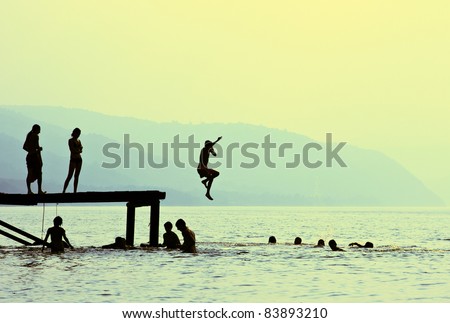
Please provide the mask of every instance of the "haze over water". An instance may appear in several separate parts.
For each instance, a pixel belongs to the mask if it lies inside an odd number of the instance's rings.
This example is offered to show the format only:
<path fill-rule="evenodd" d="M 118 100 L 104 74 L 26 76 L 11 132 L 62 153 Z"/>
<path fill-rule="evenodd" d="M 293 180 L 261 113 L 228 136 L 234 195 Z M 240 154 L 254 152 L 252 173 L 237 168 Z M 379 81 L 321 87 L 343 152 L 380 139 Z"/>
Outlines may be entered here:
<path fill-rule="evenodd" d="M 450 208 L 330 208 L 278 207 L 161 207 L 160 242 L 162 242 L 163 223 L 183 218 L 196 234 L 199 254 L 193 255 L 158 248 L 127 250 L 105 250 L 98 247 L 113 242 L 116 236 L 125 236 L 126 208 L 122 206 L 62 206 L 46 205 L 44 229 L 51 225 L 56 212 L 64 219 L 63 227 L 75 248 L 61 255 L 42 253 L 39 247 L 24 247 L 0 236 L 0 260 L 2 264 L 0 275 L 0 302 L 97 302 L 300 302 L 449 302 Z M 43 211 L 41 207 L 1 207 L 2 220 L 40 237 Z M 137 208 L 135 246 L 148 240 L 149 208 Z M 347 252 L 333 252 L 328 248 L 313 248 L 320 238 L 327 240 L 334 239 Z M 375 249 L 360 249 L 348 247 L 351 242 L 363 243 L 368 241 L 374 242 Z M 269 235 L 277 236 L 278 244 L 267 245 Z M 296 235 L 304 239 L 301 246 L 292 245 Z"/>

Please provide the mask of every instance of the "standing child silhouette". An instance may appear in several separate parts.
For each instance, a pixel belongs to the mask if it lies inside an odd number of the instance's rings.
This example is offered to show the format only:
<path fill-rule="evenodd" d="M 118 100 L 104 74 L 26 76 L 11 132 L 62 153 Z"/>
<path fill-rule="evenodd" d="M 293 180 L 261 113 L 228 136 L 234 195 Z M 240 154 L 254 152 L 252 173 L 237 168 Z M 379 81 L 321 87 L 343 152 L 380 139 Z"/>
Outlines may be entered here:
<path fill-rule="evenodd" d="M 50 245 L 52 253 L 63 253 L 65 247 L 63 239 L 64 239 L 68 246 L 73 249 L 73 247 L 70 243 L 66 235 L 65 230 L 61 226 L 63 222 L 62 218 L 60 216 L 56 216 L 53 221 L 54 225 L 53 227 L 48 228 L 44 241 L 44 244 L 42 248 L 42 252 L 50 235 L 51 241 Z"/>

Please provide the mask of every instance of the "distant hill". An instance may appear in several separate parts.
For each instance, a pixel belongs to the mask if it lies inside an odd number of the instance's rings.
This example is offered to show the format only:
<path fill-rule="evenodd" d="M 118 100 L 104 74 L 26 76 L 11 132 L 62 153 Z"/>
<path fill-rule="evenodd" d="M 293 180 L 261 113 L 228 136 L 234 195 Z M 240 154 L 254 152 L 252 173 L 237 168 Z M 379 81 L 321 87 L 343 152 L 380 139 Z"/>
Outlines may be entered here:
<path fill-rule="evenodd" d="M 43 147 L 44 173 L 44 189 L 53 192 L 60 192 L 67 172 L 69 156 L 67 142 L 74 127 L 79 127 L 83 131 L 80 138 L 84 147 L 83 156 L 83 168 L 80 179 L 79 190 L 159 189 L 167 192 L 165 205 L 267 205 L 424 206 L 434 206 L 443 205 L 442 201 L 421 182 L 395 161 L 379 152 L 360 148 L 346 144 L 338 154 L 348 167 L 340 167 L 334 160 L 332 168 L 325 167 L 326 143 L 315 142 L 324 148 L 320 151 L 311 149 L 310 162 L 324 161 L 323 166 L 316 168 L 308 168 L 302 163 L 296 167 L 287 168 L 286 164 L 293 161 L 298 152 L 303 159 L 302 147 L 314 141 L 302 135 L 265 127 L 243 124 L 197 124 L 159 123 L 148 120 L 111 116 L 82 110 L 57 107 L 0 107 L 1 126 L 0 131 L 0 192 L 26 192 L 24 180 L 26 176 L 25 155 L 22 145 L 26 135 L 34 123 L 40 124 L 42 129 L 40 140 Z M 219 148 L 223 149 L 223 156 L 209 159 L 211 163 L 218 162 L 223 163 L 215 168 L 222 173 L 214 183 L 212 191 L 215 202 L 207 201 L 196 170 L 200 146 L 206 139 L 214 140 L 219 136 L 223 136 Z M 175 149 L 177 139 L 182 143 L 187 143 L 190 138 L 198 147 Z M 263 143 L 268 137 L 276 147 L 264 148 Z M 346 138 L 333 137 L 333 147 Z M 120 158 L 121 164 L 117 167 L 111 167 Z M 164 162 L 168 163 L 168 167 L 160 167 Z M 249 168 L 258 161 L 258 166 Z M 276 168 L 269 167 L 272 162 Z"/>

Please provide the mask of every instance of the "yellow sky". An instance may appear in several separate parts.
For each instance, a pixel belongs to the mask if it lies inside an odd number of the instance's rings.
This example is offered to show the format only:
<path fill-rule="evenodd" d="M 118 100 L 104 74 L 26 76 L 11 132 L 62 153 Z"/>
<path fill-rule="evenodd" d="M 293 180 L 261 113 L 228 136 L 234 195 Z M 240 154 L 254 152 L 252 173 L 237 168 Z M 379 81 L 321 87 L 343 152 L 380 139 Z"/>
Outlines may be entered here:
<path fill-rule="evenodd" d="M 424 180 L 450 175 L 446 165 L 449 158 L 448 108 L 450 101 L 450 2 L 446 0 L 414 1 L 379 0 L 375 1 L 346 0 L 282 1 L 150 1 L 46 1 L 0 0 L 0 104 L 53 105 L 85 109 L 119 115 L 131 115 L 159 121 L 201 122 L 244 122 L 285 129 L 323 140 L 326 132 L 333 132 L 336 138 L 359 146 L 383 151 L 400 162 Z M 424 162 L 424 154 L 433 154 L 435 169 Z"/>

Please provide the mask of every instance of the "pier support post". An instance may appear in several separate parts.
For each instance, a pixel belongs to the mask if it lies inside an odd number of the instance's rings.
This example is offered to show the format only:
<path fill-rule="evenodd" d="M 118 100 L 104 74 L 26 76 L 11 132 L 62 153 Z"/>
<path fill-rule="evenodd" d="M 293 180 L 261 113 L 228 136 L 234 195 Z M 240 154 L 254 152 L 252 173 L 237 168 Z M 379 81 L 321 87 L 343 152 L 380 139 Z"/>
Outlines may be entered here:
<path fill-rule="evenodd" d="M 158 245 L 159 228 L 160 206 L 160 201 L 158 200 L 153 200 L 150 206 L 150 227 L 149 238 L 150 246 L 155 247 L 159 246 Z"/>
<path fill-rule="evenodd" d="M 134 240 L 135 220 L 135 205 L 132 203 L 128 202 L 127 205 L 127 210 L 126 231 L 126 244 L 132 246 L 134 245 Z"/>

